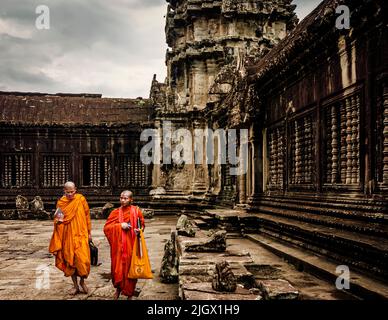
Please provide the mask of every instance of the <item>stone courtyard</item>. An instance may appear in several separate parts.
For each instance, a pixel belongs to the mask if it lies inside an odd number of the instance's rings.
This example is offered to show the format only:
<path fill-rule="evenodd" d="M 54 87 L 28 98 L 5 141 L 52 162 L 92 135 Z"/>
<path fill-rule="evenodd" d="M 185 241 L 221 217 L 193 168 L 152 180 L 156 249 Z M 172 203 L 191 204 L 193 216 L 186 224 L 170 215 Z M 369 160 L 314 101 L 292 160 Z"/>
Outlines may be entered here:
<path fill-rule="evenodd" d="M 110 268 L 109 245 L 103 233 L 104 220 L 92 220 L 92 232 L 93 240 L 99 249 L 99 266 L 93 266 L 87 282 L 91 293 L 70 296 L 71 282 L 70 278 L 65 278 L 60 271 L 54 267 L 54 259 L 48 252 L 48 246 L 52 231 L 52 221 L 29 221 L 1 221 L 0 226 L 0 299 L 5 300 L 105 300 L 113 298 L 114 290 L 111 283 L 110 274 Z M 334 283 L 324 281 L 304 272 L 297 271 L 294 266 L 289 264 L 263 247 L 246 238 L 238 237 L 232 234 L 227 235 L 227 252 L 237 252 L 237 257 L 249 257 L 250 271 L 255 274 L 255 266 L 266 266 L 271 279 L 281 278 L 289 282 L 298 292 L 298 299 L 323 299 L 327 300 L 352 299 L 350 295 L 336 289 Z M 132 299 L 145 300 L 174 300 L 179 299 L 179 284 L 163 284 L 159 277 L 159 272 L 165 243 L 170 237 L 171 231 L 175 230 L 177 216 L 156 216 L 151 219 L 147 219 L 145 235 L 154 274 L 154 280 L 139 280 L 137 287 L 137 295 Z M 185 289 L 184 298 L 190 300 L 212 299 L 219 297 L 219 299 L 239 299 L 238 295 L 229 294 L 214 295 L 214 290 L 206 288 L 206 284 L 193 284 L 189 282 L 182 285 L 182 280 L 180 284 Z M 204 258 L 187 266 L 187 258 L 184 268 L 195 267 L 203 262 Z M 48 281 L 41 281 L 44 270 L 48 271 Z M 242 290 L 238 288 L 236 293 Z"/>

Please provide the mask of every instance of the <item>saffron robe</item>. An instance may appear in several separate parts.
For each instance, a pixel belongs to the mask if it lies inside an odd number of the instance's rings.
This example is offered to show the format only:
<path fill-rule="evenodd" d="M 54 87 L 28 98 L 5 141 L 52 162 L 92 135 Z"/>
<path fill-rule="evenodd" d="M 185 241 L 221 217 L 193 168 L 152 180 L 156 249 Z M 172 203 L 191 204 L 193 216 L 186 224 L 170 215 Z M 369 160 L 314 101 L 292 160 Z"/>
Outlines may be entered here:
<path fill-rule="evenodd" d="M 113 286 L 119 289 L 123 295 L 130 297 L 133 296 L 137 281 L 136 279 L 129 279 L 128 274 L 130 266 L 134 243 L 136 235 L 134 229 L 137 228 L 137 217 L 140 218 L 141 226 L 144 231 L 144 217 L 139 207 L 131 205 L 127 207 L 121 207 L 123 217 L 120 220 L 120 208 L 113 210 L 107 220 L 104 227 L 104 232 L 110 245 L 111 263 L 111 273 Z M 121 226 L 121 222 L 126 222 L 131 224 L 131 228 L 128 230 L 123 230 Z"/>
<path fill-rule="evenodd" d="M 84 196 L 80 194 L 75 194 L 74 198 L 70 200 L 64 195 L 57 203 L 57 208 L 59 207 L 64 213 L 64 222 L 58 225 L 54 220 L 54 229 L 49 248 L 49 252 L 55 255 L 55 264 L 57 268 L 63 271 L 66 277 L 74 275 L 87 278 L 90 272 L 90 260 L 89 237 L 91 230 L 90 210 L 87 202 Z"/>

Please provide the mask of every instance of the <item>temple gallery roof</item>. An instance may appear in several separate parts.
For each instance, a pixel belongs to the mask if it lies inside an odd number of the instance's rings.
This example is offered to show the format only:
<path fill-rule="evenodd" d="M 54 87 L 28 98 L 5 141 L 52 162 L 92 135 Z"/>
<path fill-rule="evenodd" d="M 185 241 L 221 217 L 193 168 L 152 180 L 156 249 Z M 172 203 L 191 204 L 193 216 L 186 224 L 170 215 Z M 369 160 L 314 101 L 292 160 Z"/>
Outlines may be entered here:
<path fill-rule="evenodd" d="M 137 99 L 102 98 L 101 95 L 91 94 L 55 94 L 33 93 L 5 92 L 0 92 L 0 124 L 11 124 L 47 126 L 86 126 L 90 125 L 95 126 L 119 126 L 129 124 L 137 124 L 143 122 L 148 121 L 151 113 L 151 107 L 148 99 L 137 98 Z"/>
<path fill-rule="evenodd" d="M 364 6 L 372 2 L 372 0 L 323 0 L 321 4 L 299 23 L 293 31 L 273 49 L 257 63 L 247 66 L 248 76 L 249 81 L 252 82 L 270 78 L 275 74 L 281 73 L 284 68 L 296 57 L 302 53 L 310 49 L 312 44 L 316 44 L 323 35 L 329 33 L 334 33 L 336 30 L 335 26 L 336 12 L 336 8 L 340 5 L 347 5 L 351 8 L 362 3 Z"/>

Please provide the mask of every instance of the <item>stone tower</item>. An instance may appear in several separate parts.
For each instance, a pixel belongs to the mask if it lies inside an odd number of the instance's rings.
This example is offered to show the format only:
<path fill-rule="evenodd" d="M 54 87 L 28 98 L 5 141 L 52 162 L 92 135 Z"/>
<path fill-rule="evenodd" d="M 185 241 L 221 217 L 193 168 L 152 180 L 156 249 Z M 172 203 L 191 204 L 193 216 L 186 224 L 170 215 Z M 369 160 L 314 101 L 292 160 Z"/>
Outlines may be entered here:
<path fill-rule="evenodd" d="M 231 80 L 236 72 L 243 73 L 244 66 L 247 62 L 252 60 L 256 62 L 281 40 L 295 27 L 297 20 L 294 12 L 295 6 L 290 4 L 292 0 L 167 0 L 168 6 L 166 17 L 166 40 L 169 47 L 166 54 L 167 76 L 164 84 L 158 83 L 154 78 L 151 89 L 151 95 L 156 111 L 156 127 L 160 128 L 162 121 L 169 120 L 175 129 L 181 127 L 191 130 L 205 125 L 202 121 L 201 111 L 210 103 L 219 102 L 225 94 L 229 92 L 233 85 Z M 161 166 L 155 165 L 154 170 L 153 188 L 162 187 L 168 191 L 172 191 L 190 194 L 194 192 L 205 193 L 208 188 L 206 166 L 202 167 L 201 174 L 197 175 L 195 171 L 197 166 L 192 165 L 178 166 Z"/>
<path fill-rule="evenodd" d="M 259 56 L 265 53 L 279 41 L 285 37 L 295 24 L 294 5 L 290 5 L 291 0 L 170 0 L 166 0 L 169 4 L 166 17 L 166 40 L 170 48 L 167 53 L 168 83 L 169 92 L 173 97 L 174 106 L 183 111 L 190 111 L 194 109 L 203 109 L 208 101 L 208 92 L 214 81 L 216 76 L 224 65 L 232 62 L 238 55 Z"/>

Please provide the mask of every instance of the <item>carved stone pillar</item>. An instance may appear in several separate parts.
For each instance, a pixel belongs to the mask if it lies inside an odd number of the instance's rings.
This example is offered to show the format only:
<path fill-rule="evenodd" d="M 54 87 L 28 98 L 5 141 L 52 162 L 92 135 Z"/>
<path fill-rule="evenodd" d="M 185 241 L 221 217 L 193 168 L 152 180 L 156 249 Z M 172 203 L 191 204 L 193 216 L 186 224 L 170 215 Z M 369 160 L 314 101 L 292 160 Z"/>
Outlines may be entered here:
<path fill-rule="evenodd" d="M 206 138 L 202 136 L 202 161 L 200 164 L 196 164 L 193 157 L 193 184 L 192 186 L 193 194 L 205 194 L 207 190 L 207 179 L 208 174 L 207 174 L 206 151 Z M 201 128 L 201 123 L 199 119 L 195 119 L 193 122 L 193 130 Z M 199 145 L 194 145 L 194 151 L 197 147 L 201 147 L 200 143 Z M 195 139 L 193 139 L 193 143 L 195 144 Z M 194 157 L 194 153 L 193 156 Z"/>
<path fill-rule="evenodd" d="M 250 139 L 252 154 L 251 162 L 252 160 L 252 171 L 250 179 L 253 179 L 251 184 L 252 188 L 251 193 L 249 198 L 249 202 L 254 202 L 256 197 L 264 191 L 263 182 L 263 136 L 261 128 L 258 128 L 254 125 L 252 125 L 251 130 Z"/>
<path fill-rule="evenodd" d="M 247 199 L 246 190 L 246 182 L 247 176 L 246 174 L 242 174 L 238 176 L 239 178 L 239 204 L 245 204 Z"/>
<path fill-rule="evenodd" d="M 297 120 L 295 122 L 295 181 L 294 183 L 298 184 L 302 182 L 302 159 L 301 140 L 302 140 L 301 133 L 301 129 Z"/>
<path fill-rule="evenodd" d="M 337 112 L 337 108 L 334 104 L 331 108 L 331 154 L 332 158 L 331 173 L 331 183 L 333 184 L 337 183 L 339 171 L 338 157 L 339 153 L 338 146 L 338 127 Z M 329 176 L 328 179 L 329 181 Z"/>
<path fill-rule="evenodd" d="M 347 158 L 346 167 L 346 184 L 351 184 L 352 182 L 352 162 L 353 158 L 352 145 L 352 112 L 351 103 L 350 99 L 346 99 L 345 105 L 346 109 L 346 135 L 347 133 L 346 140 L 346 160 Z"/>
<path fill-rule="evenodd" d="M 155 189 L 159 187 L 163 187 L 165 186 L 161 186 L 161 164 L 159 163 L 153 163 L 152 176 L 152 189 Z M 162 137 L 162 129 L 160 120 L 156 120 L 155 123 L 155 128 L 158 132 L 159 137 Z"/>
<path fill-rule="evenodd" d="M 384 87 L 383 92 L 383 135 L 384 139 L 383 144 L 383 181 L 384 185 L 388 185 L 388 85 L 387 83 Z"/>

